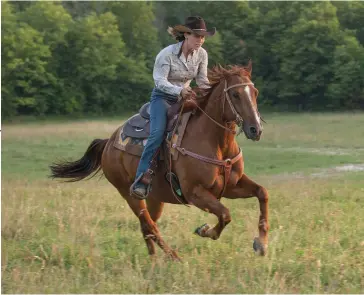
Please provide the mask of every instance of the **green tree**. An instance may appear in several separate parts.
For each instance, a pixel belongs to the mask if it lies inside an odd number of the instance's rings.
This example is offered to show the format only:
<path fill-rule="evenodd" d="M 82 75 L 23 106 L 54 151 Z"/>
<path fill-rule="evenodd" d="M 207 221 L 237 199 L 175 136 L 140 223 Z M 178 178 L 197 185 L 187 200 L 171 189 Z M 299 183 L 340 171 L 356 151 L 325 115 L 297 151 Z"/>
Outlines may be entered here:
<path fill-rule="evenodd" d="M 66 36 L 67 44 L 67 50 L 63 56 L 64 72 L 62 77 L 69 77 L 67 87 L 70 89 L 74 88 L 78 90 L 74 97 L 74 101 L 80 104 L 85 112 L 90 113 L 106 113 L 124 111 L 137 106 L 130 101 L 135 101 L 138 105 L 148 97 L 148 93 L 146 89 L 151 90 L 151 77 L 143 60 L 135 60 L 126 56 L 127 50 L 121 34 L 118 29 L 117 18 L 110 12 L 99 15 L 92 14 L 85 18 L 79 20 Z"/>
<path fill-rule="evenodd" d="M 158 37 L 158 33 L 153 23 L 155 18 L 153 10 L 153 3 L 149 2 L 110 2 L 107 7 L 107 10 L 112 12 L 116 16 L 119 29 L 122 34 L 123 40 L 126 46 L 126 56 L 136 60 L 144 61 L 151 72 L 153 68 L 155 58 L 161 47 Z"/>
<path fill-rule="evenodd" d="M 25 10 L 18 14 L 19 19 L 28 24 L 42 34 L 45 44 L 49 46 L 52 56 L 48 64 L 47 69 L 48 74 L 52 77 L 50 84 L 43 100 L 47 102 L 47 113 L 54 114 L 68 114 L 80 109 L 80 105 L 76 103 L 75 94 L 79 98 L 79 91 L 69 86 L 66 80 L 69 77 L 63 77 L 62 74 L 64 66 L 63 61 L 67 46 L 65 36 L 74 23 L 71 16 L 60 3 L 54 2 L 47 2 L 39 1 L 34 3 Z"/>
<path fill-rule="evenodd" d="M 339 20 L 342 27 L 354 31 L 356 37 L 361 44 L 364 45 L 364 2 L 360 1 L 337 1 L 339 2 L 334 1 L 333 3 L 337 8 L 337 15 Z"/>
<path fill-rule="evenodd" d="M 169 26 L 172 27 L 175 25 L 184 23 L 186 17 L 193 15 L 200 15 L 195 11 L 197 10 L 198 2 L 193 3 L 197 5 L 186 5 L 186 3 L 181 1 L 170 1 L 166 2 L 156 2 L 154 7 L 155 21 L 156 26 L 158 30 L 158 36 L 163 48 L 174 42 L 170 35 L 167 33 L 167 29 Z"/>
<path fill-rule="evenodd" d="M 62 61 L 63 67 L 62 77 L 67 78 L 67 89 L 77 89 L 74 99 L 78 104 L 76 108 L 90 113 L 101 113 L 104 107 L 111 95 L 109 88 L 109 83 L 116 82 L 117 74 L 117 68 L 124 58 L 125 46 L 117 26 L 116 17 L 111 13 L 106 13 L 99 16 L 92 14 L 89 16 L 78 20 L 66 35 L 67 45 L 64 52 Z M 82 90 L 81 94 L 79 90 Z"/>
<path fill-rule="evenodd" d="M 337 46 L 334 53 L 334 61 L 333 66 L 334 76 L 328 88 L 327 96 L 329 104 L 328 106 L 332 109 L 338 109 L 343 107 L 353 109 L 364 108 L 364 48 L 359 43 L 355 37 L 351 36 L 345 36 L 344 43 Z"/>
<path fill-rule="evenodd" d="M 223 53 L 223 45 L 221 35 L 219 32 L 215 32 L 217 33 L 212 37 L 207 37 L 205 42 L 203 46 L 207 51 L 208 53 L 209 63 L 209 67 L 211 67 L 218 64 L 222 64 L 224 62 Z"/>
<path fill-rule="evenodd" d="M 245 32 L 246 54 L 253 60 L 253 74 L 256 84 L 260 91 L 260 95 L 259 99 L 261 104 L 268 105 L 274 105 L 279 104 L 280 99 L 277 95 L 277 91 L 279 87 L 280 80 L 279 76 L 280 70 L 280 66 L 282 59 L 293 58 L 290 56 L 285 56 L 275 50 L 279 48 L 279 44 L 288 38 L 287 31 L 296 23 L 299 18 L 301 13 L 304 8 L 308 9 L 313 3 L 291 2 L 282 2 L 269 1 L 265 2 L 249 2 L 250 11 L 246 17 L 250 20 L 246 25 L 242 25 L 241 34 Z M 242 19 L 242 23 L 245 24 L 245 19 Z"/>
<path fill-rule="evenodd" d="M 300 17 L 296 23 L 285 31 L 285 37 L 273 45 L 273 53 L 279 57 L 280 63 L 278 77 L 280 81 L 277 85 L 277 90 L 280 103 L 290 105 L 296 109 L 308 110 L 314 108 L 324 108 L 329 104 L 328 99 L 325 93 L 333 75 L 333 61 L 335 48 L 339 44 L 341 33 L 338 20 L 336 16 L 336 9 L 330 2 L 317 2 L 301 10 Z"/>
<path fill-rule="evenodd" d="M 44 94 L 47 90 L 47 87 L 51 78 L 46 70 L 47 64 L 51 54 L 48 46 L 44 44 L 42 34 L 26 24 L 19 22 L 13 13 L 10 4 L 5 1 L 2 5 L 2 102 L 2 113 L 5 118 L 18 114 L 43 114 L 46 110 L 47 106 L 44 100 Z"/>
<path fill-rule="evenodd" d="M 105 12 L 105 6 L 110 1 L 61 1 L 62 6 L 71 14 L 74 19 L 78 19 L 81 18 L 86 17 L 92 13 L 95 13 L 100 14 Z"/>
<path fill-rule="evenodd" d="M 64 38 L 69 29 L 73 22 L 71 15 L 66 11 L 60 3 L 54 2 L 38 1 L 29 7 L 18 16 L 21 21 L 25 22 L 31 26 L 38 31 L 42 33 L 45 44 L 49 45 L 52 51 L 61 44 L 65 42 Z"/>

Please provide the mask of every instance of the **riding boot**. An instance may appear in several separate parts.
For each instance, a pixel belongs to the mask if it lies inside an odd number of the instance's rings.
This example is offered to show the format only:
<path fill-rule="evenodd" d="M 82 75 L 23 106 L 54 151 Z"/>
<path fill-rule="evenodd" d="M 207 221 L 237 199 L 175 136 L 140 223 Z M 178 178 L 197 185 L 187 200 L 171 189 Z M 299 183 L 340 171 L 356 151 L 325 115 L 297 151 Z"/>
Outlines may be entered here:
<path fill-rule="evenodd" d="M 154 170 L 148 169 L 147 171 L 139 176 L 130 187 L 130 194 L 135 197 L 141 200 L 143 200 L 147 198 L 149 193 L 150 193 L 151 189 L 152 178 L 154 174 Z"/>

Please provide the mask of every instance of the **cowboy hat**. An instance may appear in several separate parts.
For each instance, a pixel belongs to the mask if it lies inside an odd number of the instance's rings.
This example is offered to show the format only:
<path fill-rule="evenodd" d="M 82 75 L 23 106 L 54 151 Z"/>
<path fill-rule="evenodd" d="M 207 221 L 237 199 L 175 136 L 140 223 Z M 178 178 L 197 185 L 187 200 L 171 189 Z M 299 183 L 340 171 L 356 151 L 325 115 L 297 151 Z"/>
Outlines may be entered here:
<path fill-rule="evenodd" d="M 202 17 L 198 16 L 192 16 L 186 18 L 185 23 L 184 25 L 177 25 L 173 27 L 173 29 L 179 32 L 183 33 L 187 32 L 188 33 L 192 33 L 203 36 L 212 36 L 216 33 L 216 28 L 214 26 L 209 32 L 206 27 L 205 22 Z"/>

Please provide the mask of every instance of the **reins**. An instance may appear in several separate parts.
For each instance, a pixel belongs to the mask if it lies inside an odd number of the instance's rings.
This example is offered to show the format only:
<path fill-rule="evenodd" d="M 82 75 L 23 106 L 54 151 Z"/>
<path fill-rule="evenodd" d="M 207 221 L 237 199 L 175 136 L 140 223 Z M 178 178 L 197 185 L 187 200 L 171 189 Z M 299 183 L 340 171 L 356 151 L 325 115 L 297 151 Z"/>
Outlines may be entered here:
<path fill-rule="evenodd" d="M 230 176 L 232 168 L 232 165 L 242 158 L 242 152 L 239 148 L 239 153 L 235 157 L 231 159 L 219 160 L 201 155 L 180 147 L 174 144 L 169 148 L 174 148 L 183 155 L 186 155 L 207 163 L 219 166 L 224 168 L 224 186 L 218 198 L 219 199 L 222 197 L 226 189 Z M 234 106 L 228 93 L 230 89 L 241 86 L 255 85 L 251 82 L 236 84 L 227 87 L 227 82 L 225 79 L 224 97 L 227 101 L 235 117 L 234 123 L 235 122 L 239 125 L 241 125 L 243 121 L 242 117 L 239 114 Z M 191 100 L 204 115 L 205 115 L 218 126 L 231 133 L 235 135 L 237 132 L 221 124 L 215 120 L 210 116 L 198 105 L 196 101 Z M 172 185 L 172 178 L 171 174 L 172 166 L 172 157 L 170 152 L 169 158 L 170 162 L 169 165 L 170 183 L 171 189 L 176 199 L 181 203 L 182 203 L 178 197 L 174 192 Z M 179 113 L 178 119 L 172 134 L 172 139 L 177 129 L 183 110 L 185 102 L 182 103 L 181 109 Z M 225 104 L 225 99 L 223 102 L 223 107 Z"/>
<path fill-rule="evenodd" d="M 225 104 L 225 99 L 227 100 L 230 107 L 236 119 L 234 120 L 239 126 L 243 121 L 243 120 L 239 113 L 237 111 L 232 102 L 228 92 L 230 89 L 241 86 L 246 86 L 250 85 L 254 86 L 255 85 L 251 82 L 236 84 L 227 87 L 227 82 L 225 79 L 225 85 L 224 92 L 225 94 L 223 104 L 223 109 Z M 236 131 L 226 127 L 215 120 L 210 116 L 199 106 L 195 100 L 189 100 L 194 103 L 199 110 L 203 113 L 212 121 L 217 125 L 222 128 L 234 134 L 238 134 L 237 133 Z M 224 114 L 224 109 L 223 112 Z"/>

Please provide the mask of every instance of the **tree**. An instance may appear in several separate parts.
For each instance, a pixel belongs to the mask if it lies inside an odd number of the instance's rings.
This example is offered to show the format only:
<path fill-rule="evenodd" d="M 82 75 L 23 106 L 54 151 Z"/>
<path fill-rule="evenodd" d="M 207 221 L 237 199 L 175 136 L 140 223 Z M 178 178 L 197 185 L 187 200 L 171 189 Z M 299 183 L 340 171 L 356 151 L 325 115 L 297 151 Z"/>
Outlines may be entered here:
<path fill-rule="evenodd" d="M 28 24 L 39 32 L 42 32 L 44 42 L 49 46 L 52 51 L 61 43 L 65 42 L 64 38 L 70 27 L 73 23 L 72 17 L 63 7 L 60 3 L 54 2 L 47 2 L 39 1 L 30 6 L 24 11 L 17 16 L 22 21 Z"/>
<path fill-rule="evenodd" d="M 44 42 L 50 49 L 52 57 L 48 63 L 47 69 L 48 75 L 52 78 L 43 99 L 47 105 L 47 113 L 54 114 L 69 114 L 76 110 L 80 110 L 73 94 L 77 90 L 69 87 L 68 83 L 64 80 L 68 77 L 62 77 L 62 73 L 64 65 L 62 61 L 67 45 L 65 36 L 74 23 L 71 16 L 60 3 L 52 2 L 40 2 L 36 2 L 18 15 L 19 19 L 29 25 L 42 34 Z"/>
<path fill-rule="evenodd" d="M 5 1 L 2 5 L 2 113 L 5 118 L 18 114 L 43 114 L 46 110 L 46 103 L 43 95 L 51 78 L 46 70 L 47 63 L 51 55 L 49 47 L 44 44 L 42 34 L 26 24 L 19 22 L 13 13 L 10 4 Z"/>
<path fill-rule="evenodd" d="M 219 32 L 215 32 L 217 33 L 212 37 L 207 37 L 203 46 L 207 51 L 208 53 L 209 64 L 210 66 L 211 67 L 218 64 L 222 64 L 224 62 L 223 53 L 223 45 L 221 35 Z"/>
<path fill-rule="evenodd" d="M 351 36 L 345 36 L 343 44 L 338 45 L 335 50 L 333 68 L 334 76 L 328 88 L 327 96 L 327 100 L 329 103 L 328 107 L 332 109 L 346 108 L 353 109 L 364 108 L 364 48 L 359 43 L 355 37 Z"/>
<path fill-rule="evenodd" d="M 155 17 L 153 11 L 153 3 L 149 2 L 110 2 L 107 7 L 107 10 L 111 12 L 116 16 L 119 30 L 126 45 L 126 56 L 127 56 L 135 60 L 145 61 L 146 64 L 151 74 L 154 64 L 155 58 L 160 49 L 160 43 L 159 43 L 157 30 L 153 24 Z"/>
<path fill-rule="evenodd" d="M 78 108 L 90 113 L 101 113 L 106 102 L 112 96 L 109 89 L 109 83 L 116 82 L 117 74 L 117 67 L 124 60 L 125 45 L 118 29 L 116 17 L 111 13 L 106 13 L 99 16 L 92 14 L 82 19 L 78 20 L 66 35 L 67 47 L 64 52 L 62 61 L 63 67 L 62 77 L 67 78 L 68 87 L 82 90 L 83 96 L 78 98 Z"/>
<path fill-rule="evenodd" d="M 279 72 L 278 77 L 280 81 L 277 86 L 278 97 L 281 103 L 292 106 L 296 109 L 308 110 L 314 108 L 319 108 L 324 109 L 328 104 L 328 98 L 325 93 L 333 75 L 333 54 L 337 45 L 339 44 L 341 33 L 336 15 L 336 9 L 330 2 L 316 2 L 300 11 L 300 17 L 296 23 L 285 31 L 285 37 L 273 45 L 273 53 L 280 58 Z"/>
<path fill-rule="evenodd" d="M 333 3 L 337 8 L 337 16 L 343 29 L 348 29 L 354 31 L 356 37 L 360 44 L 364 46 L 364 2 L 358 1 L 342 1 L 338 2 L 334 1 Z"/>

